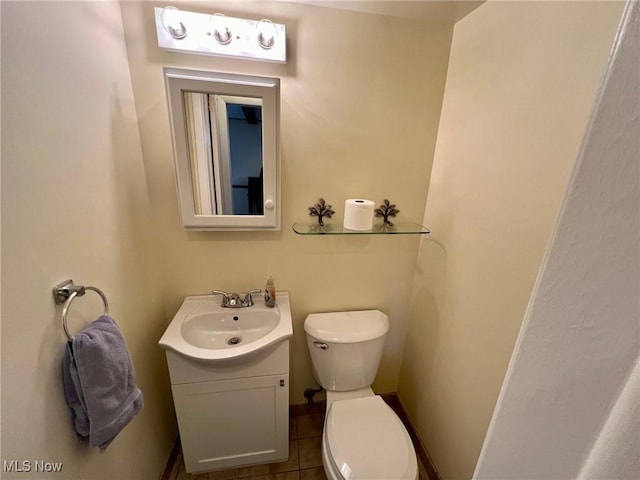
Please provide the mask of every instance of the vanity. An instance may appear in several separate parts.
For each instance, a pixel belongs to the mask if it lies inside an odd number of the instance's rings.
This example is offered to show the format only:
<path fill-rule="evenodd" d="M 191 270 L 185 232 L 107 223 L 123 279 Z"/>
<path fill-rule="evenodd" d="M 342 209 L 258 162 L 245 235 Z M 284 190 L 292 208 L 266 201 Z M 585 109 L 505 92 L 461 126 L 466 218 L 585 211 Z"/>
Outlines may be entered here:
<path fill-rule="evenodd" d="M 219 295 L 187 296 L 158 344 L 165 349 L 186 471 L 193 473 L 283 461 L 288 459 L 289 409 L 289 340 L 292 335 L 291 313 L 288 292 L 278 292 L 276 308 L 267 308 L 261 295 L 256 296 L 254 306 L 238 308 L 222 308 Z"/>

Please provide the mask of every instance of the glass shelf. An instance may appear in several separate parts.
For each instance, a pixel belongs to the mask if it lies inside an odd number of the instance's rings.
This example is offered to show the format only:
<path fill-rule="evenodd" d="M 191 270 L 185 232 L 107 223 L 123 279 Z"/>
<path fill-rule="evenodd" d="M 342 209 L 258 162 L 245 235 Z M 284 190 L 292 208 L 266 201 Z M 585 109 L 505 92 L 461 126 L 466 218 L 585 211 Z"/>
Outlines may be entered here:
<path fill-rule="evenodd" d="M 371 230 L 363 231 L 359 231 L 344 229 L 342 225 L 327 224 L 321 228 L 317 223 L 313 224 L 301 223 L 294 223 L 292 227 L 295 233 L 301 235 L 366 235 L 389 234 L 409 234 L 418 235 L 429 234 L 430 230 L 420 224 L 396 222 L 391 227 L 384 224 L 375 224 Z"/>

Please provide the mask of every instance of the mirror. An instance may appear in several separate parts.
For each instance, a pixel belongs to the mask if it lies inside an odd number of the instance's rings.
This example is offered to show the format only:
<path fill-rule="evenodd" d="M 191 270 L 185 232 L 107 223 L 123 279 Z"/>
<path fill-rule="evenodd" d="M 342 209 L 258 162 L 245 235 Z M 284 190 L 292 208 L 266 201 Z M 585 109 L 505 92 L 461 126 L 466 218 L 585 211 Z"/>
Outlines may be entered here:
<path fill-rule="evenodd" d="M 280 230 L 280 209 L 278 139 L 279 79 L 263 77 L 164 68 L 172 133 L 181 219 L 185 228 L 205 230 Z"/>

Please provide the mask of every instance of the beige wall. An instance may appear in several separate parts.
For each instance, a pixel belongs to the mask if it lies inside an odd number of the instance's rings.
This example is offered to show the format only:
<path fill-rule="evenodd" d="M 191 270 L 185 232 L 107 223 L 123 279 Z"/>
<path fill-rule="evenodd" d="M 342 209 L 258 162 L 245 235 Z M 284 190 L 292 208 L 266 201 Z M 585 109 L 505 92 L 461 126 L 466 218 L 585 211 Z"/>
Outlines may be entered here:
<path fill-rule="evenodd" d="M 517 479 L 635 480 L 640 474 L 640 304 L 640 136 L 640 77 L 638 67 L 640 46 L 640 4 L 632 1 L 626 3 L 616 38 L 592 114 L 531 297 L 474 475 L 474 480 Z"/>
<path fill-rule="evenodd" d="M 455 27 L 439 132 L 424 222 L 433 229 L 431 238 L 422 241 L 413 287 L 409 327 L 398 393 L 444 479 L 463 479 L 471 477 L 542 257 L 586 126 L 621 10 L 620 3 L 546 2 L 488 2 L 459 22 Z"/>
<path fill-rule="evenodd" d="M 157 48 L 152 2 L 122 2 L 122 10 L 146 172 L 163 263 L 167 266 L 165 297 L 169 319 L 186 295 L 206 293 L 215 288 L 236 291 L 262 287 L 269 273 L 274 276 L 277 288 L 290 292 L 295 326 L 291 352 L 292 383 L 291 398 L 294 403 L 304 402 L 303 389 L 314 387 L 302 323 L 309 312 L 378 308 L 390 315 L 391 327 L 375 389 L 382 392 L 396 391 L 406 327 L 407 309 L 419 239 L 410 236 L 358 237 L 303 237 L 292 233 L 292 222 L 311 221 L 306 208 L 323 196 L 338 213 L 332 221 L 340 225 L 345 199 L 357 196 L 381 201 L 386 197 L 398 204 L 402 219 L 420 223 L 423 214 L 445 78 L 451 35 L 451 25 L 425 27 L 423 23 L 376 15 L 278 2 L 210 2 L 191 5 L 192 10 L 253 18 L 266 17 L 288 26 L 288 63 L 284 65 L 163 52 Z M 179 222 L 170 134 L 162 67 L 169 66 L 281 77 L 282 231 L 277 233 L 227 232 L 187 232 Z"/>
<path fill-rule="evenodd" d="M 2 460 L 63 462 L 63 470 L 59 475 L 38 473 L 2 473 L 2 478 L 153 479 L 162 471 L 176 431 L 166 371 L 156 343 L 166 323 L 161 293 L 159 255 L 152 241 L 158 235 L 152 222 L 118 2 L 2 2 L 2 358 Z M 64 400 L 61 382 L 61 361 L 66 341 L 61 324 L 61 308 L 53 304 L 52 287 L 67 278 L 103 289 L 108 297 L 113 317 L 118 321 L 129 346 L 146 407 L 102 454 L 79 441 L 73 430 L 70 412 Z M 95 318 L 103 307 L 92 292 L 73 302 L 68 324 L 72 333 Z"/>

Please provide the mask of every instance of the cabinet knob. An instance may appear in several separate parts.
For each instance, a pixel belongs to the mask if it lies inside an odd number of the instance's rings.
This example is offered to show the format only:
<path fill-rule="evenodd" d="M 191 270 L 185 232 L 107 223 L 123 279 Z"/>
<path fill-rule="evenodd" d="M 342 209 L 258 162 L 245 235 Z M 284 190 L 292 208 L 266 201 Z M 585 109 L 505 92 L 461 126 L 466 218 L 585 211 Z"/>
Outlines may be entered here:
<path fill-rule="evenodd" d="M 285 381 L 284 379 L 280 379 L 279 383 L 281 387 L 284 387 L 285 385 Z"/>

